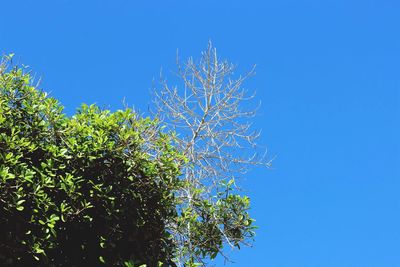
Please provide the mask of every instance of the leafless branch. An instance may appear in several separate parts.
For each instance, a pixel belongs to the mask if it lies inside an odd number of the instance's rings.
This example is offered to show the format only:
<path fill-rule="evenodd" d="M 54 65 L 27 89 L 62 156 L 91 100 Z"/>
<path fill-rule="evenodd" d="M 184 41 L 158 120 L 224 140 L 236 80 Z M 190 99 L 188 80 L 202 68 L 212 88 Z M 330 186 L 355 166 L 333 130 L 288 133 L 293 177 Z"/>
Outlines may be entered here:
<path fill-rule="evenodd" d="M 163 122 L 178 134 L 177 143 L 178 147 L 184 154 L 189 162 L 183 166 L 183 179 L 197 185 L 208 188 L 200 197 L 206 199 L 211 198 L 212 194 L 219 190 L 220 182 L 229 179 L 236 178 L 244 174 L 250 166 L 257 165 L 267 167 L 271 166 L 271 160 L 266 160 L 266 150 L 261 152 L 256 142 L 261 132 L 252 130 L 251 120 L 256 114 L 258 107 L 246 109 L 249 105 L 246 103 L 254 99 L 255 94 L 248 91 L 243 86 L 246 80 L 255 74 L 255 65 L 245 74 L 235 78 L 235 66 L 226 60 L 219 60 L 216 49 L 209 43 L 208 47 L 202 54 L 200 61 L 196 62 L 191 58 L 182 64 L 177 56 L 177 76 L 183 83 L 181 87 L 172 87 L 161 77 L 160 87 L 154 91 L 156 112 Z M 178 194 L 185 202 L 190 207 L 193 196 L 193 189 L 187 188 Z M 187 225 L 187 233 L 180 233 L 179 242 L 187 242 L 190 235 L 190 225 Z M 223 228 L 219 228 L 228 246 L 234 247 L 233 243 Z"/>

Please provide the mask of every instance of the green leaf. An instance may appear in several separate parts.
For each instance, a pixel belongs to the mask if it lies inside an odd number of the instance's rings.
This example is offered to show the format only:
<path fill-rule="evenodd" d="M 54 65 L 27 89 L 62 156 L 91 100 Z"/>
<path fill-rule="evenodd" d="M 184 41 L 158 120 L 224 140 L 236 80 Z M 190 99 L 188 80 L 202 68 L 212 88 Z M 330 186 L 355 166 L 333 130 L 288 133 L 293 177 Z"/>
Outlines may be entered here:
<path fill-rule="evenodd" d="M 24 209 L 24 207 L 22 206 L 18 206 L 15 208 L 19 211 L 23 211 Z"/>

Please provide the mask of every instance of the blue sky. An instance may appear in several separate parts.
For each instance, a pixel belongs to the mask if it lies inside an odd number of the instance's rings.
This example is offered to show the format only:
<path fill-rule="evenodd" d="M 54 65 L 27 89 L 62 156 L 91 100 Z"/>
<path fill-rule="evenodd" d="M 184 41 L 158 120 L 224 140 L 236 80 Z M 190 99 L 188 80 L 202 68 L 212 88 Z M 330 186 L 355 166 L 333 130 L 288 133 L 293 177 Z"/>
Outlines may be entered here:
<path fill-rule="evenodd" d="M 176 48 L 182 56 L 198 56 L 210 38 L 222 56 L 240 65 L 239 70 L 246 70 L 253 64 L 258 64 L 257 74 L 246 86 L 259 92 L 257 96 L 263 103 L 255 126 L 263 130 L 262 143 L 268 146 L 270 155 L 277 155 L 273 170 L 253 170 L 242 184 L 252 199 L 252 215 L 256 218 L 259 229 L 254 247 L 232 254 L 233 266 L 312 267 L 330 266 L 391 267 L 400 266 L 400 123 L 400 1 L 391 0 L 327 0 L 235 1 L 198 0 L 130 1 L 126 0 L 102 1 L 33 0 L 29 1 L 3 1 L 1 5 L 0 53 L 15 53 L 17 61 L 31 66 L 35 73 L 43 79 L 42 86 L 66 106 L 66 112 L 70 114 L 83 102 L 94 103 L 116 109 L 122 106 L 121 101 L 125 96 L 127 102 L 145 110 L 150 100 L 149 91 L 162 66 L 167 77 L 174 68 Z"/>

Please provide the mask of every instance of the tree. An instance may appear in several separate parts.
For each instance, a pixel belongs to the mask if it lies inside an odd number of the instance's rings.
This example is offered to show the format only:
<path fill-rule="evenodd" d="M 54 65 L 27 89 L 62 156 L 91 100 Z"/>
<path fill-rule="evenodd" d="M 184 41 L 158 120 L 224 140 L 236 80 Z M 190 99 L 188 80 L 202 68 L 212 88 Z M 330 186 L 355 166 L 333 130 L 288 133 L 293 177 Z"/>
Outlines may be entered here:
<path fill-rule="evenodd" d="M 256 143 L 259 133 L 251 130 L 251 120 L 257 109 L 244 110 L 247 101 L 254 97 L 242 88 L 244 81 L 254 73 L 254 68 L 243 77 L 233 78 L 234 65 L 225 60 L 220 61 L 211 43 L 198 62 L 190 59 L 184 64 L 178 63 L 178 74 L 184 86 L 172 89 L 165 81 L 161 81 L 161 89 L 156 92 L 156 119 L 147 118 L 128 108 L 113 112 L 101 109 L 95 105 L 82 105 L 73 117 L 64 115 L 62 105 L 35 86 L 27 69 L 12 65 L 11 56 L 5 57 L 0 66 L 0 229 L 0 260 L 4 266 L 121 266 L 131 267 L 143 264 L 150 266 L 202 266 L 220 254 L 225 256 L 226 247 L 237 248 L 249 244 L 254 235 L 253 219 L 249 216 L 250 200 L 241 192 L 235 181 L 252 165 L 270 166 L 270 162 L 258 156 L 259 149 Z"/>
<path fill-rule="evenodd" d="M 113 113 L 107 110 L 101 110 L 95 105 L 83 105 L 73 117 L 67 117 L 62 113 L 63 107 L 55 100 L 33 86 L 31 77 L 24 68 L 12 67 L 8 56 L 0 65 L 0 258 L 1 266 L 132 266 L 143 263 L 153 267 L 160 261 L 171 264 L 175 249 L 165 224 L 176 217 L 176 199 L 173 193 L 180 186 L 178 161 L 182 161 L 182 156 L 171 144 L 171 137 L 161 131 L 156 121 L 140 117 L 131 110 L 119 110 Z"/>
<path fill-rule="evenodd" d="M 272 162 L 265 159 L 265 153 L 259 157 L 257 142 L 259 132 L 251 130 L 251 120 L 256 114 L 257 108 L 244 108 L 249 106 L 248 102 L 255 96 L 243 88 L 244 81 L 254 74 L 254 66 L 247 74 L 235 78 L 234 72 L 235 66 L 226 60 L 220 60 L 217 55 L 216 49 L 209 43 L 207 50 L 203 52 L 200 61 L 196 62 L 190 57 L 183 65 L 178 58 L 177 62 L 178 70 L 177 75 L 181 83 L 180 87 L 171 87 L 165 80 L 161 78 L 161 88 L 155 90 L 156 113 L 169 128 L 179 134 L 175 139 L 178 149 L 185 157 L 187 161 L 181 164 L 184 186 L 178 193 L 178 197 L 181 201 L 178 209 L 181 216 L 176 223 L 167 225 L 173 234 L 180 264 L 187 264 L 193 262 L 204 262 L 204 259 L 213 258 L 220 254 L 224 255 L 224 249 L 225 245 L 235 248 L 240 248 L 240 244 L 246 244 L 254 235 L 253 219 L 249 217 L 249 197 L 241 195 L 236 183 L 237 178 L 247 172 L 249 166 L 260 165 L 268 168 Z"/>

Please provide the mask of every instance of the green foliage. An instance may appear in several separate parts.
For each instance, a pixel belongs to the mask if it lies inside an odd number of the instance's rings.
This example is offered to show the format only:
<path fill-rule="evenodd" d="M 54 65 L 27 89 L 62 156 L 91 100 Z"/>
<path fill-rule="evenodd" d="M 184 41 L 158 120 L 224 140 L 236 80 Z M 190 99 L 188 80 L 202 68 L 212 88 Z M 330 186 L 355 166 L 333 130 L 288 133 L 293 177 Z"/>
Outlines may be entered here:
<path fill-rule="evenodd" d="M 174 191 L 179 185 L 179 168 L 177 163 L 182 157 L 171 145 L 170 136 L 160 132 L 156 122 L 146 118 L 139 118 L 129 109 L 112 112 L 100 109 L 94 105 L 81 107 L 73 117 L 69 118 L 64 115 L 62 106 L 54 99 L 32 86 L 30 75 L 20 68 L 12 68 L 3 63 L 0 72 L 0 261 L 4 266 L 124 266 L 147 264 L 152 267 L 160 260 L 167 263 L 172 257 L 174 249 L 165 223 L 176 216 Z"/>
<path fill-rule="evenodd" d="M 224 244 L 228 242 L 231 247 L 240 248 L 240 244 L 254 236 L 253 221 L 248 214 L 249 198 L 236 193 L 233 180 L 223 182 L 216 188 L 223 189 L 213 193 L 208 186 L 181 178 L 181 170 L 190 163 L 176 147 L 177 138 L 174 133 L 164 133 L 158 121 L 140 117 L 133 111 L 129 109 L 115 111 L 103 110 L 94 105 L 82 105 L 73 117 L 67 117 L 58 101 L 33 86 L 31 77 L 26 69 L 10 66 L 11 54 L 0 65 L 0 266 L 141 266 L 203 266 L 207 259 L 213 259 L 224 251 Z M 193 193 L 189 203 L 186 198 L 182 198 L 182 192 L 189 189 Z M 207 199 L 203 198 L 204 193 L 211 196 Z"/>
<path fill-rule="evenodd" d="M 254 237 L 256 227 L 253 225 L 254 219 L 250 218 L 248 211 L 250 207 L 250 201 L 248 197 L 237 194 L 233 185 L 233 179 L 229 182 L 221 182 L 221 187 L 225 187 L 225 191 L 218 192 L 209 200 L 201 198 L 201 194 L 208 189 L 207 186 L 200 186 L 186 185 L 193 187 L 194 194 L 191 203 L 186 203 L 180 206 L 180 215 L 177 219 L 176 229 L 172 232 L 188 232 L 184 245 L 179 248 L 179 252 L 183 255 L 180 260 L 184 260 L 184 266 L 203 266 L 207 259 L 213 259 L 224 252 L 224 242 L 228 243 L 229 247 L 240 249 L 241 244 Z"/>

